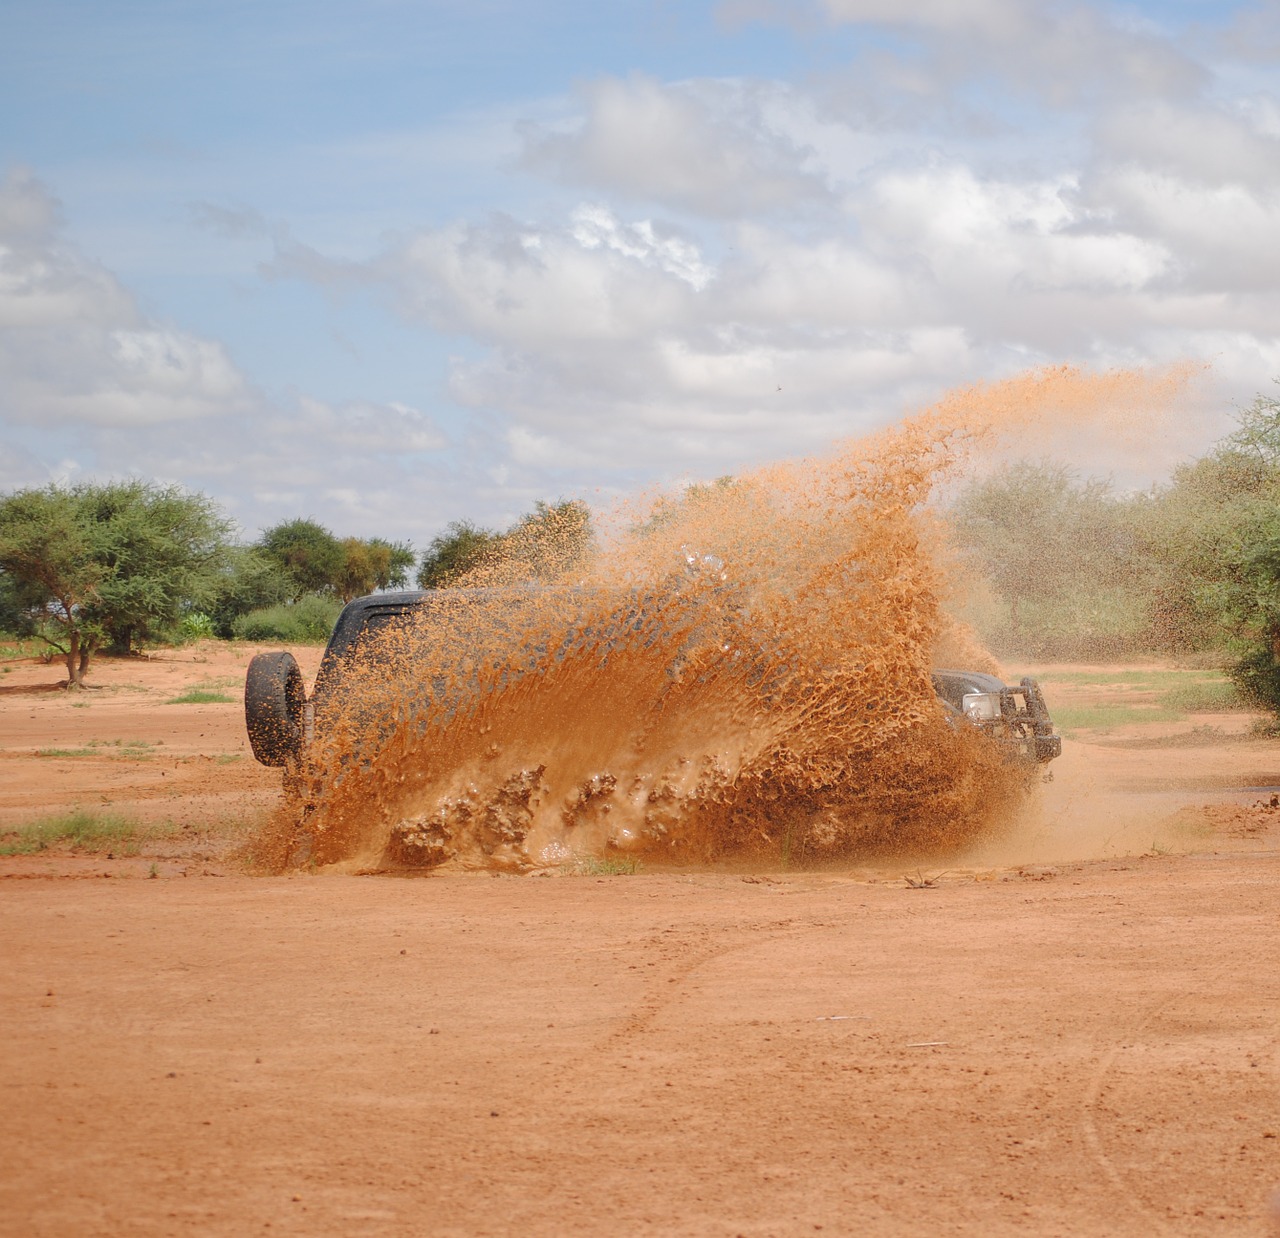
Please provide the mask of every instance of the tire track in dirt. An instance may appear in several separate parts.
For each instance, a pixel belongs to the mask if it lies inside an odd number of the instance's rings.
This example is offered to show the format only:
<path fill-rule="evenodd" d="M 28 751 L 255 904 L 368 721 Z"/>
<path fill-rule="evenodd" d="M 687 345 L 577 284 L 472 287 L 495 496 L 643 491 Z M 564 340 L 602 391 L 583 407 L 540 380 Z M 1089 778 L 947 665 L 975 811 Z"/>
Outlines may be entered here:
<path fill-rule="evenodd" d="M 725 929 L 721 926 L 704 926 L 699 930 L 686 929 L 675 926 L 641 940 L 643 952 L 657 951 L 660 960 L 670 964 L 648 982 L 649 994 L 634 1012 L 625 1018 L 621 1025 L 601 1039 L 600 1048 L 614 1047 L 648 1030 L 659 1016 L 685 996 L 685 984 L 694 973 L 711 963 L 758 946 L 766 941 L 771 944 L 821 929 L 826 922 L 798 924 L 794 917 Z M 738 939 L 722 945 L 700 948 L 696 943 L 716 935 L 718 927 L 720 936 L 731 935 Z M 647 963 L 646 967 L 658 967 L 657 963 Z"/>
<path fill-rule="evenodd" d="M 1128 1185 L 1123 1174 L 1106 1154 L 1094 1114 L 1107 1078 L 1122 1051 L 1131 1047 L 1144 1030 L 1176 1000 L 1170 997 L 1150 1005 L 1128 1034 L 1114 1040 L 1090 1078 L 1081 1101 L 1080 1120 L 1082 1133 L 1091 1155 L 1106 1178 L 1130 1208 L 1140 1215 L 1155 1234 L 1167 1234 L 1171 1232 L 1164 1219 L 1139 1197 L 1136 1191 Z"/>

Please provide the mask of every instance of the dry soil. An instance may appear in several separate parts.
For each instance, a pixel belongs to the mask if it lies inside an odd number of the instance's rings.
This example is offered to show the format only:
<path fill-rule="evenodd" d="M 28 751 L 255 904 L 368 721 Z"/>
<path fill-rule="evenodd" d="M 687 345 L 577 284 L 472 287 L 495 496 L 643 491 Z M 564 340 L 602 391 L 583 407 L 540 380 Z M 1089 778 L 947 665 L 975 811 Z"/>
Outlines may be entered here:
<path fill-rule="evenodd" d="M 1041 807 L 1016 834 L 969 855 L 818 872 L 644 872 L 629 876 L 252 877 L 237 865 L 230 848 L 274 804 L 278 778 L 248 757 L 239 704 L 166 704 L 195 684 L 233 697 L 251 648 L 204 647 L 98 666 L 91 693 L 56 691 L 57 668 L 14 662 L 0 680 L 0 827 L 78 806 L 174 824 L 171 838 L 113 858 L 54 850 L 0 860 L 0 1234 L 18 1235 L 943 1234 L 1266 1234 L 1280 1174 L 1280 815 L 1265 789 L 1280 783 L 1280 743 L 1250 739 L 1239 716 L 1071 740 Z"/>

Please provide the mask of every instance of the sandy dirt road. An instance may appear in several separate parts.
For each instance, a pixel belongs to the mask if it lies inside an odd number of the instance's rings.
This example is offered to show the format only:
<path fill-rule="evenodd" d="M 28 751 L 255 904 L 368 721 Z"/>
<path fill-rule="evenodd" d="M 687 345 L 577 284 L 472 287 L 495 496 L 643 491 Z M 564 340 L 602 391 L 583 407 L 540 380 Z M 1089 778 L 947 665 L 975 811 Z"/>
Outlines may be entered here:
<path fill-rule="evenodd" d="M 1280 952 L 1276 930 L 1280 861 L 1274 853 L 1066 866 L 1053 878 L 958 882 L 933 889 L 815 877 L 643 876 L 611 879 L 70 877 L 5 881 L 0 911 L 3 971 L 0 1229 L 9 1234 L 802 1234 L 1257 1234 L 1280 1175 Z"/>
<path fill-rule="evenodd" d="M 1276 748 L 1242 740 L 1171 749 L 1153 766 L 1150 749 L 1071 745 L 1043 817 L 1020 836 L 958 861 L 931 888 L 911 889 L 898 867 L 802 873 L 642 873 L 632 876 L 249 877 L 203 843 L 120 859 L 50 851 L 0 862 L 0 1233 L 17 1235 L 944 1234 L 1268 1234 L 1268 1201 L 1280 1182 L 1280 811 L 1240 794 L 1201 808 L 1197 790 L 1274 777 Z M 107 773 L 124 771 L 105 797 L 140 813 L 186 813 L 193 822 L 266 809 L 275 793 L 272 775 L 238 759 L 238 706 L 163 704 L 211 664 L 189 662 L 144 691 L 103 692 L 83 710 L 67 697 L 16 692 L 0 700 L 5 819 L 86 801 Z M 152 743 L 134 757 L 96 754 L 116 738 Z M 1194 807 L 1167 823 L 1175 791 Z"/>

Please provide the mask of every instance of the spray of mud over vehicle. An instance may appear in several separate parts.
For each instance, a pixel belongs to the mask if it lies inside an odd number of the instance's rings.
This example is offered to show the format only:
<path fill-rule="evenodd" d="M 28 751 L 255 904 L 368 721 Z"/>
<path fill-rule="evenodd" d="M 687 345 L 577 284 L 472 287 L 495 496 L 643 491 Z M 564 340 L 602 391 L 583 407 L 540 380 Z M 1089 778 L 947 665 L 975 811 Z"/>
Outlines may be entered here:
<path fill-rule="evenodd" d="M 690 559 L 686 570 L 656 589 L 494 587 L 374 595 L 349 603 L 336 624 L 310 697 L 289 653 L 260 653 L 249 666 L 245 697 L 248 732 L 258 761 L 285 769 L 285 800 L 267 840 L 268 861 L 276 867 L 344 863 L 363 868 L 485 867 L 521 871 L 622 854 L 675 863 L 812 863 L 854 855 L 946 852 L 1002 825 L 1061 748 L 1039 689 L 1030 679 L 1012 687 L 984 672 L 931 669 L 922 652 L 930 642 L 894 627 L 884 610 L 853 624 L 807 622 L 772 605 L 765 615 L 713 560 Z"/>
<path fill-rule="evenodd" d="M 592 512 L 588 538 L 581 521 L 519 523 L 447 590 L 362 598 L 342 614 L 309 700 L 296 667 L 283 653 L 254 660 L 247 690 L 248 724 L 259 758 L 285 767 L 286 803 L 261 847 L 267 863 L 427 867 L 445 864 L 527 870 L 616 853 L 678 863 L 810 864 L 878 853 L 944 855 L 1008 823 L 1061 747 L 1035 683 L 1008 686 L 989 676 L 996 664 L 953 615 L 964 610 L 972 569 L 957 550 L 936 490 L 1007 433 L 1041 435 L 1052 426 L 1082 427 L 1109 410 L 1158 410 L 1182 381 L 1177 374 L 1089 373 L 1054 367 L 949 392 L 939 402 L 865 437 L 840 440 L 818 455 L 778 461 L 711 482 L 641 491 Z"/>

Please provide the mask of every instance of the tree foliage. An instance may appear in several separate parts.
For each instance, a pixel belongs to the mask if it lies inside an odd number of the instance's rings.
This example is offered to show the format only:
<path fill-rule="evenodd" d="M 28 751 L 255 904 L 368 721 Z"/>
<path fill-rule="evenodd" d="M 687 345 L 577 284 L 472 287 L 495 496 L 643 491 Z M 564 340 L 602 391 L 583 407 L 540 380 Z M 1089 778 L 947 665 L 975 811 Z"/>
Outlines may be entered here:
<path fill-rule="evenodd" d="M 1106 626 L 1114 644 L 1117 610 L 1149 568 L 1142 551 L 1133 500 L 1115 496 L 1109 481 L 1079 478 L 1069 467 L 1051 462 L 1021 462 L 972 485 L 958 499 L 951 514 L 957 541 L 1008 604 L 1008 628 L 1002 635 L 1017 649 L 1045 653 L 1050 643 L 1069 644 L 1081 651 Z M 1130 617 L 1124 639 L 1134 639 L 1143 625 L 1141 617 Z"/>
<path fill-rule="evenodd" d="M 958 542 L 1008 605 L 1008 631 L 988 633 L 1024 652 L 1064 655 L 1116 651 L 1116 639 L 1154 651 L 1216 651 L 1233 660 L 1233 676 L 1251 698 L 1280 714 L 1280 400 L 1261 395 L 1240 415 L 1237 429 L 1203 457 L 1177 467 L 1168 482 L 1141 493 L 1117 496 L 1105 482 L 1081 480 L 1064 467 L 1050 464 L 1019 464 L 969 488 L 959 499 L 952 513 Z M 1066 630 L 1090 633 L 1091 649 L 1059 639 Z"/>
<path fill-rule="evenodd" d="M 478 526 L 467 520 L 452 521 L 444 531 L 432 539 L 422 557 L 417 576 L 419 588 L 428 589 L 446 587 L 497 555 L 502 542 L 502 534 Z"/>
<path fill-rule="evenodd" d="M 342 543 L 329 530 L 311 518 L 296 518 L 273 526 L 265 531 L 257 544 L 262 553 L 276 564 L 286 580 L 292 581 L 294 600 L 306 594 L 335 591 L 345 564 L 345 554 Z"/>
<path fill-rule="evenodd" d="M 334 591 L 346 602 L 379 589 L 405 588 L 417 556 L 407 543 L 392 543 L 380 538 L 365 540 L 352 537 L 342 540 L 343 559 L 342 566 L 334 582 Z"/>
<path fill-rule="evenodd" d="M 503 552 L 510 562 L 518 565 L 520 573 L 533 580 L 548 581 L 557 579 L 581 565 L 589 554 L 594 539 L 589 506 L 579 500 L 566 500 L 556 503 L 536 502 L 534 511 L 520 518 L 503 537 Z"/>
<path fill-rule="evenodd" d="M 226 640 L 235 635 L 234 624 L 237 619 L 253 611 L 293 601 L 297 590 L 293 579 L 282 571 L 278 561 L 265 554 L 259 547 L 239 545 L 229 548 L 213 599 L 207 609 L 216 635 Z"/>
<path fill-rule="evenodd" d="M 552 581 L 580 565 L 590 553 L 594 538 L 589 507 L 577 499 L 555 503 L 537 502 L 533 511 L 520 518 L 505 533 L 483 528 L 465 520 L 453 522 L 430 543 L 423 556 L 417 578 L 420 588 L 439 588 L 490 576 L 504 580 Z"/>
<path fill-rule="evenodd" d="M 39 636 L 65 657 L 69 684 L 80 685 L 94 652 L 108 641 L 125 653 L 135 640 L 151 638 L 178 621 L 185 607 L 202 604 L 215 594 L 231 527 L 206 496 L 143 481 L 21 490 L 0 499 L 0 562 L 7 608 L 26 632 Z"/>
<path fill-rule="evenodd" d="M 415 552 L 408 543 L 388 541 L 377 537 L 365 540 L 354 537 L 340 539 L 313 519 L 298 518 L 274 526 L 265 531 L 257 544 L 260 553 L 275 564 L 283 579 L 292 583 L 292 601 L 310 594 L 332 595 L 346 602 L 379 589 L 406 587 L 416 558 Z"/>
<path fill-rule="evenodd" d="M 213 501 L 204 495 L 135 480 L 81 488 L 78 495 L 96 535 L 97 551 L 106 570 L 89 611 L 105 631 L 113 652 L 130 654 L 135 641 L 154 640 L 176 624 L 186 608 L 202 608 L 215 597 L 232 527 Z"/>
<path fill-rule="evenodd" d="M 1240 416 L 1238 428 L 1207 457 L 1177 471 L 1162 499 L 1161 538 L 1153 540 L 1153 550 L 1163 564 L 1169 608 L 1196 634 L 1207 632 L 1234 653 L 1233 676 L 1248 696 L 1280 714 L 1280 401 L 1261 395 Z"/>

